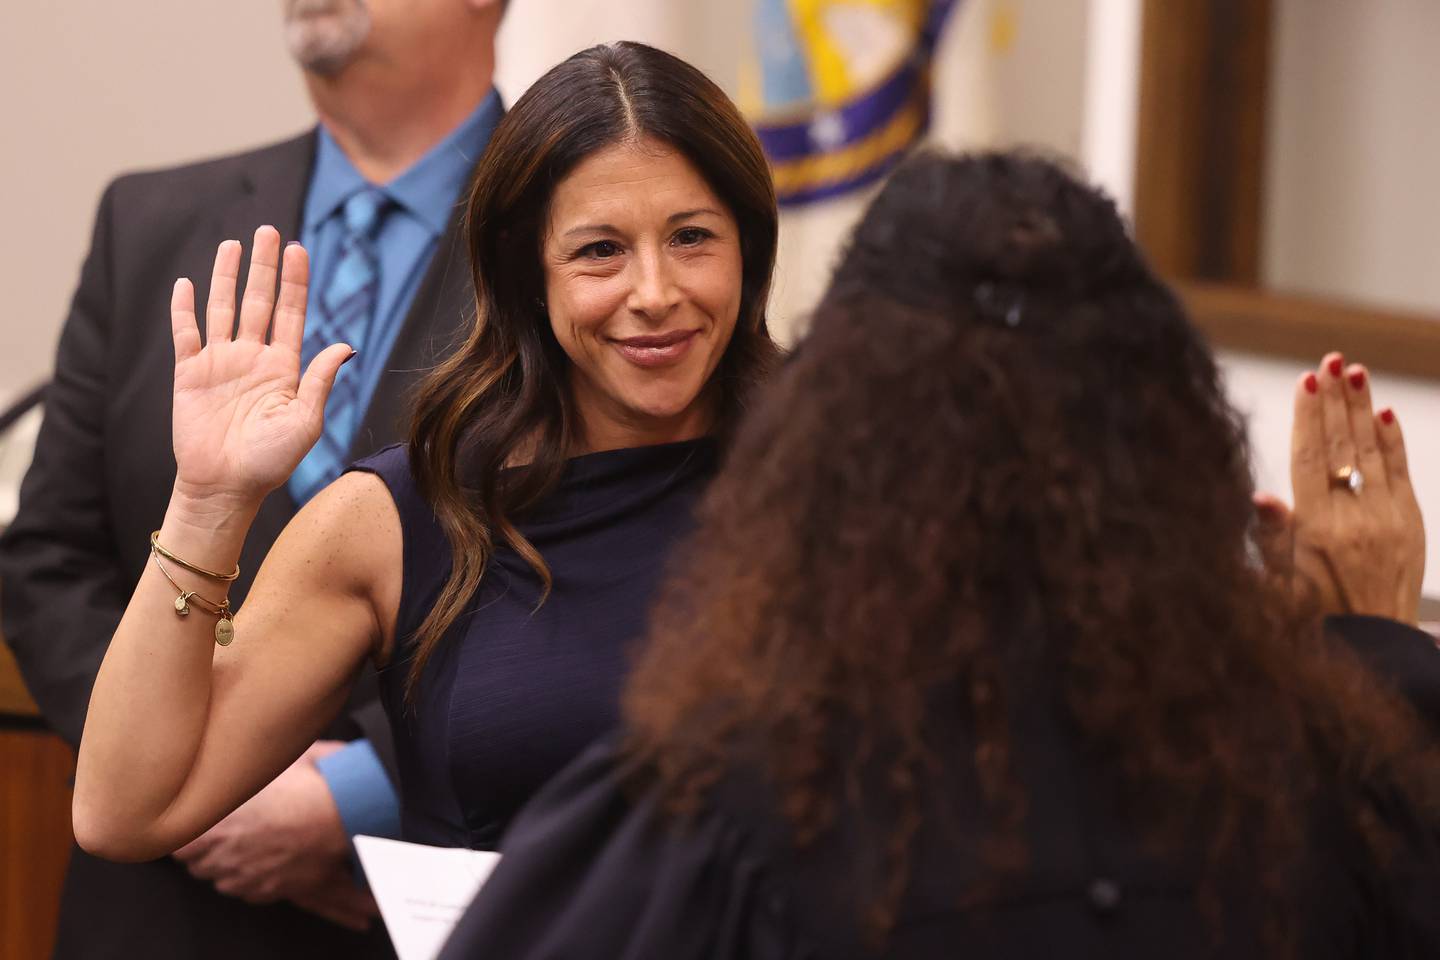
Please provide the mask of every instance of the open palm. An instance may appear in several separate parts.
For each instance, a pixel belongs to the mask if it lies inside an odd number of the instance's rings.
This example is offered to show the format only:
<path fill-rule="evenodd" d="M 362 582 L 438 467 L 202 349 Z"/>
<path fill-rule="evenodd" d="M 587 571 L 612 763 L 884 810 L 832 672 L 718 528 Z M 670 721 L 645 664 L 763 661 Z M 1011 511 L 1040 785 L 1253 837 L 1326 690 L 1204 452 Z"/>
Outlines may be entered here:
<path fill-rule="evenodd" d="M 256 231 L 249 273 L 236 324 L 236 290 L 241 254 L 240 242 L 227 241 L 218 248 L 205 316 L 206 336 L 203 349 L 195 310 L 193 285 L 186 279 L 177 280 L 171 300 L 172 330 L 176 358 L 173 409 L 173 440 L 177 466 L 177 486 L 198 497 L 223 496 L 257 500 L 283 484 L 320 435 L 325 403 L 339 366 L 353 354 L 346 344 L 331 345 L 315 357 L 302 380 L 300 362 L 308 284 L 308 254 L 296 243 L 281 251 L 279 232 L 267 226 Z"/>

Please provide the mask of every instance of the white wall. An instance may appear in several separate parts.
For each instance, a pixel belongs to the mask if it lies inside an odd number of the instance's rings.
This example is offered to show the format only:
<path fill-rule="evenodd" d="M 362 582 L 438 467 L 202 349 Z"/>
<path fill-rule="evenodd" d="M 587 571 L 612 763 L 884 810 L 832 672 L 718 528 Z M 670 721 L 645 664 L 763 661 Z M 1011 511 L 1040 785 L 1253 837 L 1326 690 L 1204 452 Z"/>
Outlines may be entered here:
<path fill-rule="evenodd" d="M 702 69 L 733 95 L 736 89 L 739 53 L 745 40 L 750 0 L 729 0 L 719 4 L 702 0 L 512 0 L 499 37 L 497 84 L 510 103 L 547 69 L 576 51 L 595 44 L 625 40 L 649 43 L 681 56 Z"/>
<path fill-rule="evenodd" d="M 1269 286 L 1440 313 L 1440 55 L 1440 4 L 1433 0 L 1281 0 L 1276 5 L 1264 212 L 1263 269 Z"/>

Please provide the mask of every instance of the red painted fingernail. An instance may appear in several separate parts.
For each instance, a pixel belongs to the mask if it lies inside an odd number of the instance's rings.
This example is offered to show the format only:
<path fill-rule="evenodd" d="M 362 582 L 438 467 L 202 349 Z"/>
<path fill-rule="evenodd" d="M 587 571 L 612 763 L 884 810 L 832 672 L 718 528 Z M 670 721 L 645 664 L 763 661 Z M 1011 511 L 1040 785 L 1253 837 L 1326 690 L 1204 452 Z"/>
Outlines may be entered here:
<path fill-rule="evenodd" d="M 352 350 L 350 354 L 342 361 L 342 366 L 352 360 L 358 355 L 358 351 Z"/>
<path fill-rule="evenodd" d="M 1328 365 L 1328 369 L 1331 375 L 1338 378 L 1341 375 L 1343 366 L 1343 359 L 1338 356 L 1332 359 Z"/>
<path fill-rule="evenodd" d="M 1349 381 L 1352 388 L 1358 390 L 1363 388 L 1365 384 L 1365 374 L 1363 370 L 1358 370 L 1351 373 L 1349 377 Z"/>
<path fill-rule="evenodd" d="M 1393 423 L 1396 418 L 1392 409 L 1386 408 L 1380 412 L 1380 418 L 1385 425 L 1389 425 Z"/>
<path fill-rule="evenodd" d="M 1318 389 L 1318 381 L 1315 373 L 1307 373 L 1303 381 L 1305 389 L 1308 393 L 1315 394 Z"/>

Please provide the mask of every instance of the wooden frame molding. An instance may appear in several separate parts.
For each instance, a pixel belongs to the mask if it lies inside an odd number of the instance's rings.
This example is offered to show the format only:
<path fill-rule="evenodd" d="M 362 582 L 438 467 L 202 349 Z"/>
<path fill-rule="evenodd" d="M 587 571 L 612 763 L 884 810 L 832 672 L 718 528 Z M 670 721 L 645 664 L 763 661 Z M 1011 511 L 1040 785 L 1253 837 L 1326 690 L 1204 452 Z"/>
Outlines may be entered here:
<path fill-rule="evenodd" d="M 6 721 L 15 721 L 23 719 L 39 720 L 39 709 L 25 687 L 12 653 L 6 645 L 3 636 L 0 636 L 0 728 L 9 725 Z"/>
<path fill-rule="evenodd" d="M 1310 297 L 1271 293 L 1254 287 L 1180 280 L 1171 282 L 1197 325 L 1203 330 L 1214 346 L 1299 359 L 1312 364 L 1320 353 L 1335 349 L 1374 369 L 1397 374 L 1440 380 L 1440 316 L 1372 309 L 1361 305 Z"/>
<path fill-rule="evenodd" d="M 1137 239 L 1159 271 L 1167 276 L 1254 285 L 1259 281 L 1262 192 L 1272 13 L 1270 0 L 1144 0 L 1136 152 L 1135 215 Z"/>

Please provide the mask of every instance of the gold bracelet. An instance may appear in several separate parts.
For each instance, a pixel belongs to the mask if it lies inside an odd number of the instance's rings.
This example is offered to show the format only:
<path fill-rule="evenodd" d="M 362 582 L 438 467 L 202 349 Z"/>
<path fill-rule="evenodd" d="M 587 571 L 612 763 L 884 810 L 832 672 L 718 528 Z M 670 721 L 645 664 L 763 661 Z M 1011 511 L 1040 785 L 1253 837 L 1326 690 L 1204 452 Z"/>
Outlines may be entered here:
<path fill-rule="evenodd" d="M 191 563 L 170 552 L 158 542 L 159 529 L 151 533 L 150 542 L 152 552 L 157 554 L 198 575 L 220 582 L 228 583 L 236 581 L 240 574 L 240 568 L 238 562 L 233 571 L 227 575 L 208 570 Z"/>
<path fill-rule="evenodd" d="M 182 617 L 188 616 L 192 601 L 219 618 L 214 631 L 216 644 L 227 647 L 235 638 L 233 616 L 227 597 L 218 602 L 209 600 L 192 591 L 187 591 L 176 582 L 162 563 L 159 552 L 152 552 L 152 557 L 162 574 L 179 593 L 173 605 L 176 615 Z"/>

